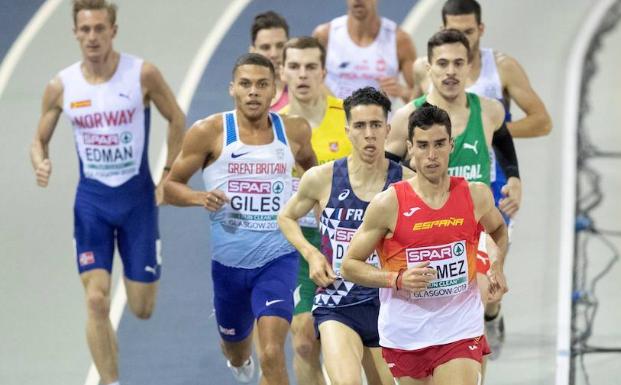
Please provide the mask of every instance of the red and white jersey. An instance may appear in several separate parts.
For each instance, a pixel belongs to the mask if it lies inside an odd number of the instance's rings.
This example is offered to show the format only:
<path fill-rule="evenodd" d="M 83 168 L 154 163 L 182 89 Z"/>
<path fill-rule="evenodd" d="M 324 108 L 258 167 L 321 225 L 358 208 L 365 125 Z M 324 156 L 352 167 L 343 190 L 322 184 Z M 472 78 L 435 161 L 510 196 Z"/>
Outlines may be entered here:
<path fill-rule="evenodd" d="M 467 180 L 457 177 L 451 177 L 449 198 L 441 209 L 432 209 L 419 197 L 407 181 L 400 182 L 394 185 L 398 201 L 398 216 L 393 236 L 382 240 L 377 248 L 382 268 L 393 271 L 413 267 L 428 260 L 438 273 L 436 279 L 430 283 L 425 291 L 415 294 L 406 290 L 380 289 L 381 304 L 378 325 L 381 346 L 406 350 L 413 350 L 479 336 L 483 334 L 483 310 L 476 279 L 476 255 L 480 230 L 474 216 L 474 209 Z"/>

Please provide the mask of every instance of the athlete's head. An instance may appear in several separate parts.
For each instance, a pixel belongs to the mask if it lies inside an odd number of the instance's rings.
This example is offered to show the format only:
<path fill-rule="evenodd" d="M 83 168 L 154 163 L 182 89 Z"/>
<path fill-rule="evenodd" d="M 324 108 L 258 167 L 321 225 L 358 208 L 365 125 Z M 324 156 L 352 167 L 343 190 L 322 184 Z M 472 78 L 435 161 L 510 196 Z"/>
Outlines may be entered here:
<path fill-rule="evenodd" d="M 304 102 L 314 101 L 323 96 L 322 85 L 326 74 L 325 67 L 325 49 L 316 38 L 306 37 L 301 37 L 293 38 L 286 43 L 283 52 L 283 63 L 281 75 L 282 80 L 287 83 L 290 95 L 297 100 Z"/>
<path fill-rule="evenodd" d="M 348 15 L 354 18 L 359 20 L 363 20 L 367 19 L 371 15 L 377 13 L 377 0 L 347 0 Z"/>
<path fill-rule="evenodd" d="M 478 2 L 474 0 L 447 0 L 442 9 L 442 17 L 444 29 L 456 29 L 462 32 L 468 38 L 472 53 L 476 53 L 479 49 L 480 39 L 484 31 L 484 25 L 481 21 L 481 8 Z"/>
<path fill-rule="evenodd" d="M 470 67 L 469 57 L 470 53 L 469 42 L 462 32 L 452 29 L 445 29 L 434 34 L 428 41 L 428 70 L 430 79 L 433 85 L 433 89 L 446 99 L 451 100 L 456 98 L 465 92 L 465 83 Z"/>
<path fill-rule="evenodd" d="M 237 109 L 249 120 L 255 120 L 263 118 L 269 109 L 270 103 L 276 92 L 275 85 L 275 72 L 271 61 L 262 55 L 253 53 L 249 53 L 243 55 L 238 58 L 233 69 L 233 78 L 229 86 L 229 93 L 234 98 Z"/>
<path fill-rule="evenodd" d="M 451 136 L 451 123 L 450 118 L 447 112 L 435 106 L 426 103 L 414 111 L 410 116 L 408 122 L 408 139 L 407 143 L 409 156 L 412 164 L 418 172 L 423 174 L 424 177 L 433 181 L 447 174 L 448 164 L 450 154 L 453 148 L 453 142 Z"/>
<path fill-rule="evenodd" d="M 357 90 L 344 100 L 344 108 L 347 119 L 347 124 L 346 131 L 354 149 L 354 153 L 364 161 L 371 163 L 377 160 L 378 157 L 384 157 L 384 152 L 385 140 L 390 130 L 390 126 L 387 122 L 388 114 L 391 108 L 391 102 L 387 96 L 373 87 L 366 87 Z"/>
<path fill-rule="evenodd" d="M 112 51 L 112 41 L 117 32 L 116 17 L 117 6 L 105 0 L 74 0 L 73 5 L 74 34 L 79 43 L 84 58 L 94 60 L 100 60 L 106 57 Z"/>
<path fill-rule="evenodd" d="M 251 27 L 251 41 L 250 52 L 261 54 L 269 58 L 277 71 L 282 63 L 282 54 L 284 46 L 289 37 L 289 27 L 285 19 L 277 13 L 272 11 L 268 11 L 255 16 L 254 21 Z"/>

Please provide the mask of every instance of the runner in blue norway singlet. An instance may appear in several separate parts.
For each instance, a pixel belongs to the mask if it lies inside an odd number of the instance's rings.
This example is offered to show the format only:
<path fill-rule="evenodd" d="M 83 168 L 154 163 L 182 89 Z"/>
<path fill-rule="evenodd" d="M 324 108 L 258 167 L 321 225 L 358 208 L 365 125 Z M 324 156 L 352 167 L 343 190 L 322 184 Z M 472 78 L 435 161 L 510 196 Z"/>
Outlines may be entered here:
<path fill-rule="evenodd" d="M 124 274 L 133 281 L 150 282 L 158 280 L 160 273 L 156 242 L 159 237 L 154 188 L 148 164 L 148 140 L 150 125 L 150 109 L 144 105 L 140 79 L 143 60 L 126 54 L 121 54 L 117 69 L 109 81 L 99 84 L 89 84 L 83 76 L 80 61 L 61 71 L 59 76 L 63 84 L 63 111 L 68 117 L 73 127 L 75 141 L 79 159 L 80 177 L 75 200 L 74 213 L 74 235 L 76 246 L 78 268 L 80 273 L 101 267 L 111 273 L 115 239 L 124 265 Z"/>

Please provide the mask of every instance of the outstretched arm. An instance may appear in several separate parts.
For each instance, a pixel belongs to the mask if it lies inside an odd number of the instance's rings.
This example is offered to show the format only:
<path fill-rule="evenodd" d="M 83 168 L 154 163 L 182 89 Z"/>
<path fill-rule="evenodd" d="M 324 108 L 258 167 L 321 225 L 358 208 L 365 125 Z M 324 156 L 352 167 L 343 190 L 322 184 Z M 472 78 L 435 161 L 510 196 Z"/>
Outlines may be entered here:
<path fill-rule="evenodd" d="M 42 101 L 42 107 L 41 114 L 38 125 L 31 147 L 30 153 L 31 161 L 36 177 L 37 184 L 41 187 L 47 187 L 51 173 L 51 162 L 49 158 L 49 144 L 60 115 L 62 112 L 63 84 L 57 76 L 49 82 L 45 89 Z"/>

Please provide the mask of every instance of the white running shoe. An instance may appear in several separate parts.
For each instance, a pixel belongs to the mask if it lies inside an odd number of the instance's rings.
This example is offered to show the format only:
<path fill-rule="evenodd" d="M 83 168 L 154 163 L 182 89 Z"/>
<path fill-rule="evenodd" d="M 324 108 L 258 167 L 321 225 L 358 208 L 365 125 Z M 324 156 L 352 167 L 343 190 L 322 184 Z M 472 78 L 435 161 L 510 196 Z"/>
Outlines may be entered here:
<path fill-rule="evenodd" d="M 485 321 L 485 326 L 486 336 L 491 352 L 490 357 L 489 355 L 490 360 L 495 360 L 499 357 L 503 347 L 505 339 L 505 333 L 504 318 L 502 314 L 498 314 L 493 320 L 489 321 Z"/>
<path fill-rule="evenodd" d="M 236 367 L 232 365 L 230 361 L 227 360 L 227 365 L 231 370 L 236 380 L 240 383 L 250 383 L 254 377 L 255 365 L 252 356 L 250 356 L 247 362 L 240 367 Z"/>

